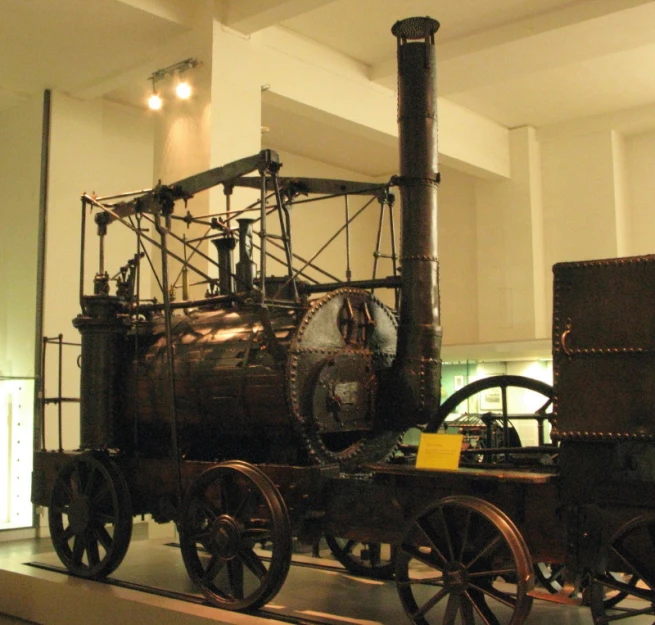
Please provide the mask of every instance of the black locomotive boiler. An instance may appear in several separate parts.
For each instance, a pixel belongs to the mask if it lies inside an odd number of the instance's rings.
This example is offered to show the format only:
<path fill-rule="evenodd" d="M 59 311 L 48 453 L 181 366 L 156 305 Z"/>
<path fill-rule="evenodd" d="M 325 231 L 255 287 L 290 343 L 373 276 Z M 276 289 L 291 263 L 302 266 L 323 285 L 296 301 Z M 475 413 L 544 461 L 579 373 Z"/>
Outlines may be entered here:
<path fill-rule="evenodd" d="M 655 613 L 655 532 L 649 375 L 653 343 L 650 299 L 639 295 L 654 274 L 652 257 L 560 265 L 556 269 L 553 337 L 555 388 L 507 375 L 490 381 L 501 389 L 503 429 L 508 433 L 507 386 L 519 384 L 543 394 L 544 403 L 534 416 L 540 423 L 552 417 L 555 445 L 517 451 L 507 446 L 474 451 L 496 462 L 461 466 L 458 472 L 416 469 L 411 455 L 394 454 L 403 431 L 414 425 L 435 432 L 458 402 L 488 385 L 477 381 L 440 406 L 441 336 L 437 246 L 437 140 L 435 35 L 439 23 L 429 18 L 411 18 L 394 24 L 398 55 L 399 173 L 386 184 L 283 177 L 278 155 L 269 150 L 149 191 L 105 198 L 82 195 L 83 233 L 89 209 L 95 210 L 99 261 L 91 294 L 85 294 L 86 238 L 82 238 L 79 315 L 73 321 L 81 336 L 80 445 L 73 449 L 35 450 L 32 501 L 47 508 L 53 545 L 69 573 L 96 580 L 112 574 L 129 550 L 133 515 L 151 514 L 157 522 L 175 521 L 187 573 L 213 605 L 235 611 L 262 607 L 281 589 L 291 564 L 293 538 L 312 543 L 324 534 L 346 540 L 338 556 L 355 570 L 380 577 L 393 574 L 405 612 L 413 623 L 521 625 L 528 617 L 535 591 L 535 568 L 554 590 L 561 579 L 568 602 L 589 599 L 597 624 Z M 292 230 L 291 210 L 335 210 L 335 201 L 346 218 L 317 253 L 300 255 Z M 355 222 L 370 206 L 378 209 L 371 278 L 352 280 L 350 239 Z M 118 222 L 135 234 L 134 254 L 111 279 L 105 269 L 106 241 Z M 178 208 L 215 185 L 225 190 L 226 211 L 198 218 Z M 339 238 L 346 240 L 346 279 L 318 264 L 319 253 Z M 636 335 L 623 323 L 626 308 L 602 294 L 617 294 L 639 311 Z M 147 265 L 153 270 L 161 291 L 161 301 L 142 296 Z M 402 241 L 395 249 L 394 189 L 401 197 Z M 614 392 L 614 380 L 638 379 L 642 370 L 649 374 L 626 395 Z M 257 197 L 236 211 L 232 206 L 234 189 L 247 189 Z M 207 295 L 188 297 L 189 276 L 197 276 Z M 201 237 L 181 235 L 175 225 L 205 229 Z M 390 275 L 378 277 L 384 260 Z M 558 462 L 543 466 L 544 453 Z M 356 563 L 355 544 L 364 546 Z M 380 555 L 391 544 L 388 562 Z"/>

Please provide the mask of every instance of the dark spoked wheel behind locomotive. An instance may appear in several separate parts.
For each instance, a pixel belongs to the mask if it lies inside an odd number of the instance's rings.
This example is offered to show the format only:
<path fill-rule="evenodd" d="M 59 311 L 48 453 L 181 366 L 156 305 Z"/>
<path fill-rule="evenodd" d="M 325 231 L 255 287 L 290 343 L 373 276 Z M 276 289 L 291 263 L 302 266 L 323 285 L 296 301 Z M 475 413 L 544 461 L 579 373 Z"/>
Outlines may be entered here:
<path fill-rule="evenodd" d="M 474 400 L 474 411 L 480 413 L 485 413 L 496 418 L 491 423 L 502 427 L 507 423 L 508 430 L 501 432 L 500 442 L 506 446 L 520 446 L 520 441 L 515 435 L 514 429 L 511 423 L 512 419 L 534 418 L 537 423 L 546 419 L 553 402 L 553 390 L 552 386 L 542 381 L 517 375 L 496 375 L 471 382 L 448 397 L 440 407 L 436 418 L 429 422 L 426 427 L 427 432 L 436 431 L 441 424 L 462 405 L 466 402 L 465 412 L 470 412 L 469 401 Z M 511 395 L 519 390 L 525 394 L 524 400 L 534 405 L 534 412 L 529 415 L 524 414 L 518 415 L 512 413 L 510 409 Z M 486 408 L 484 401 L 487 392 L 498 389 L 500 403 L 494 401 L 494 408 Z"/>
<path fill-rule="evenodd" d="M 619 621 L 637 625 L 643 622 L 651 622 L 655 612 L 655 514 L 649 513 L 635 518 L 624 525 L 614 534 L 609 544 L 608 564 L 612 571 L 622 572 L 594 576 L 591 593 L 591 610 L 595 625 Z M 647 615 L 652 618 L 644 620 Z"/>
<path fill-rule="evenodd" d="M 389 580 L 393 578 L 394 568 L 395 547 L 387 543 L 370 542 L 341 538 L 326 534 L 325 539 L 327 544 L 334 557 L 351 573 L 374 579 Z"/>

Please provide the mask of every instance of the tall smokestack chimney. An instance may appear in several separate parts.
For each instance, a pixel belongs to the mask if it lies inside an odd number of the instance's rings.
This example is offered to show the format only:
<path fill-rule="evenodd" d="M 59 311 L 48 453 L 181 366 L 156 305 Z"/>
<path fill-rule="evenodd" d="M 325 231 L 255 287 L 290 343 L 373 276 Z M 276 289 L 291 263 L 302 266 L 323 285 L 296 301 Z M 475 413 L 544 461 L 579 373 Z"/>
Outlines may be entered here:
<path fill-rule="evenodd" d="M 395 366 L 400 386 L 400 395 L 407 421 L 399 425 L 404 427 L 425 423 L 435 415 L 440 403 L 441 369 L 441 337 L 437 243 L 437 188 L 439 180 L 438 163 L 436 73 L 436 61 L 434 36 L 440 26 L 437 21 L 428 17 L 418 17 L 397 21 L 391 32 L 397 39 L 398 75 L 398 108 L 400 171 L 398 182 L 402 204 L 402 279 L 399 330 Z"/>

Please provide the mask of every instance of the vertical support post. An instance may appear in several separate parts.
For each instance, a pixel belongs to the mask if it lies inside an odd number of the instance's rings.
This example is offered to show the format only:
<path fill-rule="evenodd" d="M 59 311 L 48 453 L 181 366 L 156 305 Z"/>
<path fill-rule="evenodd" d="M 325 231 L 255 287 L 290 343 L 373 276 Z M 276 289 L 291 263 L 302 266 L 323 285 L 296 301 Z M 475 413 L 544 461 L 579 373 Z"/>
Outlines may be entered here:
<path fill-rule="evenodd" d="M 166 340 L 166 348 L 169 380 L 168 389 L 168 395 L 171 423 L 171 441 L 173 461 L 176 473 L 177 501 L 178 507 L 182 503 L 182 484 L 178 435 L 178 426 L 176 404 L 176 386 L 172 329 L 172 314 L 168 275 L 168 262 L 167 233 L 171 226 L 171 218 L 172 206 L 164 208 L 166 222 L 164 227 L 161 226 L 161 217 L 157 213 L 155 224 L 161 240 L 162 276 L 162 286 L 164 305 L 164 313 Z"/>
<path fill-rule="evenodd" d="M 58 447 L 59 451 L 63 451 L 63 392 L 63 334 L 58 334 L 58 394 L 57 398 L 58 410 Z"/>
<path fill-rule="evenodd" d="M 260 248 L 260 278 L 261 300 L 263 303 L 266 298 L 266 269 L 267 247 L 267 224 L 266 220 L 267 216 L 266 209 L 266 178 L 263 171 L 261 171 L 260 204 L 260 235 L 261 239 Z"/>
<path fill-rule="evenodd" d="M 346 282 L 351 282 L 352 277 L 351 266 L 350 241 L 350 229 L 349 206 L 349 196 L 344 194 L 345 206 L 345 221 L 346 227 L 345 231 L 346 245 Z"/>

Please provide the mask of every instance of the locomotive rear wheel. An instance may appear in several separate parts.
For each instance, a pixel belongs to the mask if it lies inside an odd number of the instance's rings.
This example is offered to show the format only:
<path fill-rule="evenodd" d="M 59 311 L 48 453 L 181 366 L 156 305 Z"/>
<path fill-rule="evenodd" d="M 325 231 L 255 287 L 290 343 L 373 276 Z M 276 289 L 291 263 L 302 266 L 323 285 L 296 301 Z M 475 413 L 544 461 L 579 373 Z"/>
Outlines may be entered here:
<path fill-rule="evenodd" d="M 374 579 L 385 580 L 393 580 L 394 570 L 394 560 L 395 551 L 394 547 L 386 543 L 364 543 L 351 539 L 340 538 L 325 534 L 325 540 L 332 554 L 350 573 Z"/>
<path fill-rule="evenodd" d="M 186 569 L 190 577 L 201 589 L 206 598 L 217 607 L 232 610 L 256 609 L 272 599 L 282 586 L 290 568 L 292 549 L 291 523 L 286 505 L 278 490 L 269 478 L 256 467 L 242 461 L 229 461 L 207 470 L 193 483 L 186 496 L 182 507 L 179 524 L 181 550 Z"/>
<path fill-rule="evenodd" d="M 98 452 L 90 452 L 77 457 L 62 468 L 57 477 L 52 491 L 48 513 L 51 538 L 56 552 L 68 571 L 77 576 L 93 579 L 103 578 L 113 572 L 121 563 L 129 546 L 132 529 L 132 512 L 128 488 L 120 472 L 106 455 Z"/>
<path fill-rule="evenodd" d="M 451 496 L 443 499 L 427 507 L 410 522 L 396 557 L 395 573 L 397 589 L 404 608 L 411 621 L 417 625 L 452 625 L 457 622 L 466 625 L 522 625 L 531 610 L 532 599 L 528 594 L 534 584 L 532 562 L 525 542 L 511 520 L 502 511 L 486 501 L 466 496 Z"/>
<path fill-rule="evenodd" d="M 592 582 L 590 605 L 594 624 L 608 623 L 655 614 L 655 514 L 646 514 L 635 518 L 621 527 L 611 539 L 608 549 L 608 561 L 613 571 L 621 571 L 621 574 L 614 573 L 595 576 Z"/>

